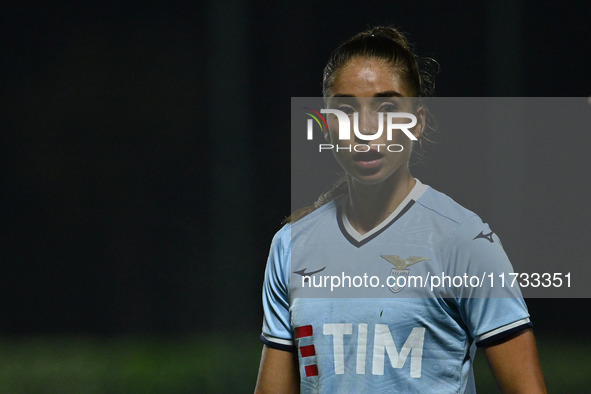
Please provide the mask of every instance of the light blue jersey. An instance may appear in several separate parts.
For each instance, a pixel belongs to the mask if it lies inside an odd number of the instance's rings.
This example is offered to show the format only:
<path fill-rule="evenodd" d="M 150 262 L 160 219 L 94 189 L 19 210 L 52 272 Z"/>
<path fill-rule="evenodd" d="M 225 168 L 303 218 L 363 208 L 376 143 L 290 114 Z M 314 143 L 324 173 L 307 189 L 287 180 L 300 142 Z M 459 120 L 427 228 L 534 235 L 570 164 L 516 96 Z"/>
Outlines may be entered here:
<path fill-rule="evenodd" d="M 418 182 L 397 210 L 371 232 L 361 235 L 348 222 L 343 199 L 329 203 L 296 222 L 285 226 L 274 236 L 267 265 L 263 289 L 264 318 L 261 339 L 267 346 L 285 350 L 298 350 L 301 391 L 308 393 L 410 392 L 433 393 L 475 393 L 472 370 L 475 346 L 486 345 L 531 326 L 527 309 L 518 288 L 502 286 L 499 277 L 513 270 L 498 238 L 478 216 L 462 207 L 448 197 Z"/>

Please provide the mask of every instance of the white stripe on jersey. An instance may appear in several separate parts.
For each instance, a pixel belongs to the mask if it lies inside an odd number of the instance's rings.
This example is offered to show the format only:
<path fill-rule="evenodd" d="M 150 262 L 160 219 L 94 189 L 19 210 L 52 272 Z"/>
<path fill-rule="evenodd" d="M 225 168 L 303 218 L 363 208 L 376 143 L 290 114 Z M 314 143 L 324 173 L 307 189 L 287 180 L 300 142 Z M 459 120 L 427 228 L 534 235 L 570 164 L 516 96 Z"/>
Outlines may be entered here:
<path fill-rule="evenodd" d="M 485 333 L 478 338 L 476 338 L 476 342 L 481 342 L 489 338 L 496 336 L 512 329 L 516 327 L 530 323 L 529 317 L 525 318 L 503 326 Z"/>
<path fill-rule="evenodd" d="M 292 340 L 288 340 L 275 337 L 269 335 L 264 333 L 260 334 L 268 341 L 272 343 L 274 343 L 285 346 L 294 346 L 294 344 Z"/>

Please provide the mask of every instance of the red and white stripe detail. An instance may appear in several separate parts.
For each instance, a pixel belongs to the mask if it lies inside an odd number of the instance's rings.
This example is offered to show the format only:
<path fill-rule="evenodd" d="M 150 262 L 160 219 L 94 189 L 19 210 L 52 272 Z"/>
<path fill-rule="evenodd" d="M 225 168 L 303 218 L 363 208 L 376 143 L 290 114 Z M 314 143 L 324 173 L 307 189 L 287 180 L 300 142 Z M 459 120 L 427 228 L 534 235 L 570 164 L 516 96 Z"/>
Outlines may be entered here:
<path fill-rule="evenodd" d="M 305 326 L 295 327 L 295 339 L 298 340 L 299 351 L 302 359 L 316 356 L 314 344 L 299 346 L 300 339 L 305 338 L 312 337 L 313 333 L 313 329 L 312 325 L 307 325 Z M 304 370 L 307 377 L 318 376 L 318 369 L 316 364 L 312 364 L 304 366 Z M 304 362 L 307 360 L 301 360 Z"/>

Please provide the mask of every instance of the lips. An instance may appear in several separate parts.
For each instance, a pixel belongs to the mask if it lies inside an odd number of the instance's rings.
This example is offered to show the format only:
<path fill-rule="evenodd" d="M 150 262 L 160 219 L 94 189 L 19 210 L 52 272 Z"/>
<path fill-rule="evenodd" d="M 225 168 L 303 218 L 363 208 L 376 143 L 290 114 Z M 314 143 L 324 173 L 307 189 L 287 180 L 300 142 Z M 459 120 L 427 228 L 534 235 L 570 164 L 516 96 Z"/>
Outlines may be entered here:
<path fill-rule="evenodd" d="M 384 156 L 383 154 L 374 150 L 371 150 L 367 152 L 359 152 L 354 155 L 353 159 L 357 166 L 366 169 L 371 169 L 376 167 L 380 165 Z"/>

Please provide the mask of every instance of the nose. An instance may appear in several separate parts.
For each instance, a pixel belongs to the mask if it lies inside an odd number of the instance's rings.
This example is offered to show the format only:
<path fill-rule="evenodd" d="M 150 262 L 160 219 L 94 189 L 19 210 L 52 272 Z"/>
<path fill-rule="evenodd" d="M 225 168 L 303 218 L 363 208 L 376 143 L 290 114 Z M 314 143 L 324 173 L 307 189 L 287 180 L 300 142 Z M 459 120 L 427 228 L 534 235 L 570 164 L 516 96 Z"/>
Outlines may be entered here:
<path fill-rule="evenodd" d="M 355 138 L 358 142 L 361 141 L 373 140 L 379 138 L 383 130 L 383 122 L 381 122 L 382 116 L 383 114 L 372 111 L 366 110 L 354 113 L 353 119 L 353 123 Z"/>

